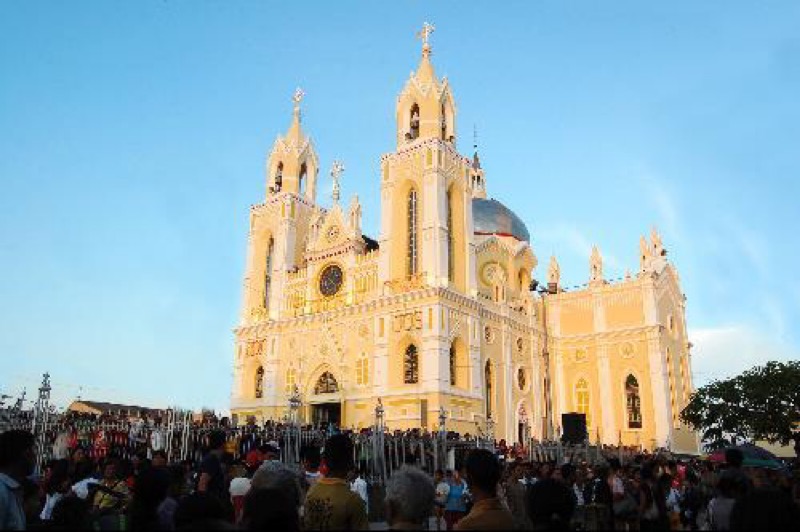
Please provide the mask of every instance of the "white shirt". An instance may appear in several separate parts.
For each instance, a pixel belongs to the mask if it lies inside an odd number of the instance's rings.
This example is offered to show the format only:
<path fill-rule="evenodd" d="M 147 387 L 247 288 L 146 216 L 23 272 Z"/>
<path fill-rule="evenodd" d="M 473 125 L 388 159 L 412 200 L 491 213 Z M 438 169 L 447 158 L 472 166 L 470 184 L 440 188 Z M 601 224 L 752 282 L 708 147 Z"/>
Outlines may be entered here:
<path fill-rule="evenodd" d="M 229 492 L 231 497 L 235 497 L 244 496 L 249 492 L 251 486 L 251 482 L 249 478 L 243 477 L 238 477 L 231 480 L 229 488 Z"/>
<path fill-rule="evenodd" d="M 359 476 L 351 484 L 351 490 L 360 496 L 364 503 L 367 508 L 369 507 L 368 502 L 368 494 L 367 485 L 366 481 Z"/>
<path fill-rule="evenodd" d="M 441 504 L 445 504 L 450 491 L 450 487 L 448 483 L 444 481 L 438 483 L 435 489 L 435 501 Z"/>
<path fill-rule="evenodd" d="M 40 515 L 40 520 L 50 520 L 52 516 L 53 509 L 58 502 L 62 497 L 63 499 L 63 494 L 57 492 L 55 493 L 46 495 L 46 501 Z"/>

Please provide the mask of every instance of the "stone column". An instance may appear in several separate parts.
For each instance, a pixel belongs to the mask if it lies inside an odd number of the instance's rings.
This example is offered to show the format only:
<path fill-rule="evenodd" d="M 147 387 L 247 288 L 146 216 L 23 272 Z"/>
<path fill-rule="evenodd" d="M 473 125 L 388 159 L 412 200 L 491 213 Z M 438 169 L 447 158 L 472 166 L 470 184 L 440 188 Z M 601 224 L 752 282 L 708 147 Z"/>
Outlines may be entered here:
<path fill-rule="evenodd" d="M 608 345 L 602 345 L 598 347 L 598 363 L 600 387 L 599 393 L 602 418 L 602 441 L 606 444 L 616 444 L 618 440 L 617 426 L 615 422 L 616 401 L 614 399 L 614 395 L 619 387 L 612 382 Z"/>

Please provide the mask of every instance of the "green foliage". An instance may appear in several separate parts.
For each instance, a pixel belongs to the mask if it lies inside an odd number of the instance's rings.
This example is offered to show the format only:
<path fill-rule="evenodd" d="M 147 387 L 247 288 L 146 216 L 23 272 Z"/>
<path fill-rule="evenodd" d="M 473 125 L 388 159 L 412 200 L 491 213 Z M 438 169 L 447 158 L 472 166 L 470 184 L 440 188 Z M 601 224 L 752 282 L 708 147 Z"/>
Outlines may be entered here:
<path fill-rule="evenodd" d="M 764 366 L 755 367 L 733 378 L 713 382 L 697 390 L 681 414 L 681 419 L 693 428 L 701 433 L 708 449 L 715 449 L 754 440 L 760 440 L 787 445 L 800 427 L 800 361 L 785 362 L 769 362 Z"/>

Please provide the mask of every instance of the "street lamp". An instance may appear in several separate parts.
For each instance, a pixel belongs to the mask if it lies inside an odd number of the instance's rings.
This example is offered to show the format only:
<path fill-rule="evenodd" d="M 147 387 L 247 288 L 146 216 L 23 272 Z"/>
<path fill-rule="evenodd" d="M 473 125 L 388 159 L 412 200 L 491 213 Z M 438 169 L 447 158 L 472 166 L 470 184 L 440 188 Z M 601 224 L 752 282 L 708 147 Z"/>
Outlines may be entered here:
<path fill-rule="evenodd" d="M 380 398 L 378 398 L 377 404 L 375 408 L 376 428 L 377 431 L 382 432 L 384 425 L 384 415 L 385 411 Z"/>
<path fill-rule="evenodd" d="M 495 423 L 490 414 L 486 419 L 486 431 L 487 437 L 489 441 L 489 445 L 493 447 L 494 445 L 494 431 Z"/>
<path fill-rule="evenodd" d="M 439 428 L 440 432 L 445 433 L 445 427 L 447 416 L 447 414 L 443 406 L 440 406 L 438 420 L 439 418 Z"/>
<path fill-rule="evenodd" d="M 292 423 L 297 423 L 298 419 L 298 413 L 302 403 L 298 387 L 295 385 L 292 393 L 289 397 L 288 403 L 289 401 L 290 418 Z"/>

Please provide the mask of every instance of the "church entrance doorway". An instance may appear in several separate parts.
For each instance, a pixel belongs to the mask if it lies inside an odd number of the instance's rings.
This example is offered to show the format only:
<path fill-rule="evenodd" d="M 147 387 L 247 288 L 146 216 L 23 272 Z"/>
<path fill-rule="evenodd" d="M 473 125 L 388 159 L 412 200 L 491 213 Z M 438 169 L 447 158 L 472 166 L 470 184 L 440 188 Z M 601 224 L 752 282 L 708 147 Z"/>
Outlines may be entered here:
<path fill-rule="evenodd" d="M 312 422 L 316 425 L 333 423 L 338 427 L 341 420 L 341 404 L 337 402 L 335 403 L 328 403 L 312 404 Z"/>

